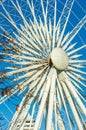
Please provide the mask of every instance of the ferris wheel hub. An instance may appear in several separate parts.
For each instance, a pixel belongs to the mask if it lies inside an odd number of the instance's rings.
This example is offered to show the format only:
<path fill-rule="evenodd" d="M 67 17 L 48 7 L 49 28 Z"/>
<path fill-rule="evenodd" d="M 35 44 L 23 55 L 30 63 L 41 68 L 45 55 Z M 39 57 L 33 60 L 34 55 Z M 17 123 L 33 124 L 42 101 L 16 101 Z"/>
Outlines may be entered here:
<path fill-rule="evenodd" d="M 54 66 L 59 70 L 63 70 L 67 68 L 69 60 L 68 56 L 65 51 L 61 48 L 57 48 L 59 47 L 55 48 L 54 48 L 51 53 L 51 60 Z"/>

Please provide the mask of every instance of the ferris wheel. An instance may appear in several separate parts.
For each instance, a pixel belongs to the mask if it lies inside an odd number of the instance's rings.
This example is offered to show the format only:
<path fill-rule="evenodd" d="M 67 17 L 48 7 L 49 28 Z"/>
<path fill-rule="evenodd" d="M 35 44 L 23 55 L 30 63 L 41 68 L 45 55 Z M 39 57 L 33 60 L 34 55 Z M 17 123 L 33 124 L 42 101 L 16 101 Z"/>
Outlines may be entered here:
<path fill-rule="evenodd" d="M 0 3 L 0 129 L 3 130 L 66 130 L 85 130 L 86 128 L 86 79 L 86 1 L 74 0 L 12 0 L 2 0 Z"/>

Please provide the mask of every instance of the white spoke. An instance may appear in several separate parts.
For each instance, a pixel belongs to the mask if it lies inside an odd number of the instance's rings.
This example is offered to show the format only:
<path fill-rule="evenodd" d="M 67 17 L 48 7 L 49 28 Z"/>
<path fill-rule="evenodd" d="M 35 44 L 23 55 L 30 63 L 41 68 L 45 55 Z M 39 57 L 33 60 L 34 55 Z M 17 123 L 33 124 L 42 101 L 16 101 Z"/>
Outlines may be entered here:
<path fill-rule="evenodd" d="M 28 26 L 28 24 L 26 20 L 25 19 L 20 6 L 17 0 L 16 0 L 17 6 L 15 4 L 12 0 L 10 0 L 14 7 L 19 13 L 23 20 L 26 27 Z M 18 9 L 17 7 L 18 5 Z"/>
<path fill-rule="evenodd" d="M 50 87 L 50 77 L 48 77 L 45 89 L 42 99 L 39 110 L 36 121 L 34 128 L 34 130 L 38 130 L 40 126 L 41 121 L 40 123 L 40 121 L 43 115 L 43 113 L 46 101 L 49 91 Z"/>
<path fill-rule="evenodd" d="M 27 3 L 31 10 L 34 20 L 39 31 L 41 37 L 43 41 L 43 43 L 45 46 L 46 48 L 46 42 L 41 31 L 37 20 L 35 15 L 33 3 L 32 2 L 32 7 L 30 4 L 28 0 L 27 1 Z"/>
<path fill-rule="evenodd" d="M 59 30 L 61 31 L 60 38 L 58 42 L 59 47 L 61 45 L 61 41 L 63 37 L 65 29 L 66 29 L 66 25 L 67 25 L 70 14 L 74 1 L 75 0 L 67 0 L 66 2 L 63 10 L 59 20 L 58 22 L 58 26 L 60 24 L 61 29 Z"/>
<path fill-rule="evenodd" d="M 55 129 L 57 130 L 57 122 L 59 127 L 59 128 L 63 130 L 65 130 L 65 125 L 64 124 L 60 113 L 58 109 L 57 111 L 56 102 L 56 95 L 54 95 L 54 107 L 55 119 L 56 123 L 55 121 Z"/>
<path fill-rule="evenodd" d="M 80 57 L 81 56 L 83 55 L 81 54 L 76 54 L 69 57 L 72 59 L 75 59 L 76 57 L 76 59 Z M 71 61 L 71 60 L 70 59 L 70 61 Z M 74 61 L 75 60 L 73 60 L 73 61 Z"/>
<path fill-rule="evenodd" d="M 74 77 L 76 76 L 71 75 L 73 74 L 68 73 L 72 78 L 85 87 L 86 87 L 86 86 L 82 81 L 81 83 L 80 79 Z"/>
<path fill-rule="evenodd" d="M 86 72 L 83 71 L 72 67 L 68 67 L 68 69 L 75 72 L 79 74 L 80 73 L 86 75 Z"/>
<path fill-rule="evenodd" d="M 68 56 L 70 56 L 71 55 L 84 48 L 86 48 L 86 45 L 84 45 L 76 49 L 71 51 L 72 52 L 68 52 Z"/>
<path fill-rule="evenodd" d="M 28 115 L 28 111 L 30 107 L 30 105 L 33 99 L 32 98 L 29 100 L 29 104 L 28 102 L 25 108 L 22 108 L 24 107 L 20 104 L 18 112 L 16 112 L 12 121 L 13 124 L 11 124 L 10 129 L 10 130 L 15 129 L 16 130 L 18 128 L 17 125 L 14 125 L 18 123 L 21 118 L 22 114 L 21 110 L 22 111 L 24 112 L 23 119 L 21 121 L 19 129 L 20 128 L 21 128 L 23 124 L 23 122 L 25 122 Z M 26 99 L 25 98 L 25 100 L 26 100 Z"/>
<path fill-rule="evenodd" d="M 47 41 L 50 47 L 50 41 L 48 29 L 47 23 L 47 19 L 48 7 L 48 0 L 47 1 L 46 13 L 44 10 L 43 0 L 41 0 L 42 9 L 44 18 L 44 22 L 45 26 L 46 30 L 45 28 L 45 32 L 47 35 Z"/>
<path fill-rule="evenodd" d="M 66 49 L 73 39 L 78 33 L 82 27 L 83 27 L 86 22 L 86 16 L 84 16 L 80 22 L 76 25 L 72 31 L 71 31 L 66 43 L 65 42 L 64 49 Z"/>
<path fill-rule="evenodd" d="M 55 45 L 55 43 L 56 39 L 55 41 L 56 33 L 56 28 L 55 30 L 56 24 L 56 10 L 57 4 L 56 0 L 55 0 L 55 4 L 54 15 L 54 21 L 53 34 L 53 39 L 52 44 L 54 49 Z"/>
<path fill-rule="evenodd" d="M 79 63 L 82 63 L 84 65 L 85 62 L 86 64 L 86 60 L 70 60 L 69 62 L 70 64 L 73 63 L 71 64 L 77 63 L 75 64 Z M 77 55 L 80 56 L 82 55 Z"/>
<path fill-rule="evenodd" d="M 58 79 L 57 78 L 58 89 L 59 89 L 62 100 L 64 107 L 68 120 L 70 127 L 71 130 L 72 130 L 70 119 L 68 113 L 67 106 L 66 105 L 66 101 L 64 99 L 64 94 L 63 96 L 61 85 Z"/>
<path fill-rule="evenodd" d="M 66 52 L 72 49 L 76 46 L 77 42 L 72 44 L 66 49 Z M 63 47 L 64 49 L 64 46 Z"/>
<path fill-rule="evenodd" d="M 86 81 L 86 79 L 84 78 L 85 77 L 77 74 L 78 73 L 72 72 L 71 73 L 76 76 L 79 80 L 83 80 Z M 68 73 L 69 73 L 69 72 L 68 71 Z"/>
<path fill-rule="evenodd" d="M 21 85 L 22 90 L 24 91 L 24 87 L 25 89 L 27 85 L 29 85 L 30 82 L 41 76 L 44 72 L 45 68 L 43 69 L 42 69 L 37 73 L 35 73 L 31 78 L 30 76 L 28 80 L 26 80 L 26 82 Z"/>
<path fill-rule="evenodd" d="M 80 107 L 83 112 L 83 113 L 86 117 L 86 109 L 78 95 L 75 90 L 70 80 L 66 74 L 65 72 L 64 74 L 67 78 L 69 80 L 65 80 L 66 84 L 68 87 L 70 91 L 71 94 L 72 92 L 72 94 L 75 98 Z"/>
<path fill-rule="evenodd" d="M 71 96 L 64 82 L 61 82 L 62 85 L 66 96 L 69 104 L 73 113 L 75 119 L 77 124 L 78 128 L 83 130 L 83 127 L 78 114 L 77 112 L 74 104 Z"/>
<path fill-rule="evenodd" d="M 52 75 L 51 82 L 50 94 L 49 98 L 49 102 L 48 113 L 47 126 L 47 130 L 51 130 L 51 126 L 52 128 L 51 124 L 52 126 L 52 119 L 53 115 L 52 117 L 53 113 L 53 106 L 54 104 L 53 103 L 55 90 L 56 81 L 57 75 L 56 74 L 56 70 L 54 70 L 54 74 Z"/>

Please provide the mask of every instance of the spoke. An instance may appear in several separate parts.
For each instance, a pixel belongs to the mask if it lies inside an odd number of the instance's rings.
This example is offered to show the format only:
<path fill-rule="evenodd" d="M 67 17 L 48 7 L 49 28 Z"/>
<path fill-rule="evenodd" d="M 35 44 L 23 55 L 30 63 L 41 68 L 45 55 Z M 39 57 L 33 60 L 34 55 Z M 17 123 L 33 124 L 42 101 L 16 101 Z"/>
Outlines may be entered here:
<path fill-rule="evenodd" d="M 80 47 L 69 52 L 68 51 L 68 56 L 73 55 L 78 51 L 79 51 L 84 48 L 86 48 L 86 45 L 84 45 Z"/>
<path fill-rule="evenodd" d="M 10 0 L 16 10 L 17 10 L 17 12 L 19 12 L 20 15 L 23 20 L 23 22 L 24 22 L 25 26 L 27 29 L 28 24 L 27 21 L 25 19 L 23 14 L 21 8 L 17 0 L 16 0 L 17 6 L 15 4 L 12 0 Z M 18 7 L 17 7 L 18 6 Z"/>
<path fill-rule="evenodd" d="M 80 30 L 84 25 L 86 22 L 86 16 L 84 16 L 81 20 L 74 28 L 70 33 L 69 37 L 68 37 L 67 41 L 64 46 L 64 49 L 67 49 L 68 46 L 76 35 L 77 35 Z"/>
<path fill-rule="evenodd" d="M 83 55 L 81 54 L 76 54 L 69 57 L 72 59 L 75 59 L 76 57 L 76 59 L 80 57 L 81 56 Z M 72 61 L 71 59 L 70 62 L 71 61 Z M 73 60 L 74 61 L 76 60 Z"/>
<path fill-rule="evenodd" d="M 11 95 L 9 96 L 5 95 L 2 97 L 0 97 L 0 104 L 1 104 L 6 101 L 6 100 L 10 98 L 14 95 L 19 91 L 18 86 L 17 84 L 15 87 L 10 90 Z M 21 85 L 23 82 L 22 80 Z"/>
<path fill-rule="evenodd" d="M 59 46 L 58 44 L 60 33 L 60 24 L 56 29 L 56 38 L 55 45 L 56 47 Z M 51 31 L 52 31 L 52 30 L 51 29 Z"/>
<path fill-rule="evenodd" d="M 66 52 L 71 50 L 76 46 L 77 42 L 76 42 L 72 44 L 66 49 Z M 63 47 L 64 49 L 64 46 Z"/>
<path fill-rule="evenodd" d="M 70 72 L 71 74 L 75 75 L 77 77 L 77 79 L 86 81 L 86 79 L 84 78 L 84 76 L 81 75 L 78 75 L 77 73 L 74 72 Z M 69 72 L 68 72 L 69 73 Z"/>
<path fill-rule="evenodd" d="M 7 76 L 11 76 L 15 74 L 24 72 L 24 71 L 28 72 L 29 70 L 30 72 L 29 67 L 24 67 L 26 68 L 17 69 L 19 70 L 14 70 L 10 72 L 7 72 L 6 74 Z"/>
<path fill-rule="evenodd" d="M 73 64 L 74 63 L 84 63 L 82 64 L 86 63 L 86 60 L 71 60 L 68 62 Z M 82 55 L 77 55 L 80 56 Z"/>
<path fill-rule="evenodd" d="M 76 92 L 85 103 L 86 101 L 86 100 L 83 96 L 83 94 L 81 94 L 78 90 L 77 88 L 76 90 L 76 86 L 78 88 L 83 92 L 85 91 L 81 88 L 79 86 L 75 81 L 71 79 L 71 82 L 73 86 L 74 84 L 74 88 Z M 69 73 L 67 73 L 69 77 L 71 77 Z"/>
<path fill-rule="evenodd" d="M 39 84 L 37 85 L 38 87 L 37 87 L 37 91 L 39 89 L 39 87 L 41 87 L 40 84 L 44 83 L 45 78 L 47 71 L 45 72 L 45 69 L 41 70 L 38 73 L 36 73 L 30 77 L 29 79 L 26 80 L 25 83 L 23 83 L 21 86 L 22 89 L 21 89 L 20 95 L 22 93 L 22 91 L 24 91 L 26 88 L 27 85 L 29 85 L 30 82 L 32 81 L 33 82 L 34 80 L 40 80 Z M 44 74 L 43 78 L 40 76 Z M 45 74 L 44 73 L 45 73 Z M 37 79 L 38 78 L 38 79 Z M 41 80 L 40 79 L 41 79 Z"/>
<path fill-rule="evenodd" d="M 0 12 L 0 15 L 2 15 L 4 19 L 5 18 L 19 33 L 23 34 L 22 31 L 17 27 L 13 20 L 12 20 L 12 18 L 10 18 L 10 16 L 6 17 L 2 12 Z M 9 18 L 8 17 L 9 17 Z"/>
<path fill-rule="evenodd" d="M 49 50 L 50 48 L 50 40 L 49 35 L 48 27 L 47 23 L 48 25 L 47 20 L 48 7 L 48 0 L 47 0 L 46 13 L 44 10 L 43 0 L 41 0 L 41 3 L 43 14 L 45 27 L 45 32 L 47 36 L 47 44 L 49 44 Z"/>
<path fill-rule="evenodd" d="M 5 11 L 9 18 L 8 18 L 3 14 L 1 12 L 1 14 L 7 21 L 13 25 L 13 27 L 15 27 L 18 32 L 23 36 L 25 37 L 23 38 L 27 38 L 25 34 L 20 30 L 19 29 L 14 22 L 6 10 Z M 22 41 L 25 43 L 28 43 L 26 42 Z M 22 40 L 24 39 L 19 40 L 21 41 Z M 32 44 L 31 42 L 30 46 Z M 5 8 L 4 7 L 4 9 L 5 9 Z M 40 30 L 40 32 L 41 32 L 41 31 Z M 18 36 L 18 38 L 19 38 L 19 37 Z M 44 39 L 43 38 L 43 40 L 44 40 Z M 20 43 L 21 43 L 22 42 L 20 42 Z M 41 43 L 41 45 L 42 45 L 42 44 Z M 43 47 L 42 46 L 42 48 L 43 48 Z"/>
<path fill-rule="evenodd" d="M 63 130 L 66 130 L 65 127 L 63 120 L 59 111 L 58 109 L 57 111 L 56 102 L 57 102 L 56 99 L 56 95 L 54 95 L 54 107 L 55 119 L 55 129 L 57 130 L 57 122 L 59 127 L 59 128 Z"/>
<path fill-rule="evenodd" d="M 0 104 L 1 104 L 6 101 L 5 101 L 19 91 L 19 89 L 18 89 L 18 85 L 15 86 L 15 87 L 10 90 L 11 96 L 10 97 L 9 96 L 5 95 L 3 97 L 0 98 Z M 46 80 L 46 75 L 48 71 L 44 74 L 43 79 L 41 79 L 41 82 L 38 84 L 38 88 L 41 87 L 42 84 Z M 19 86 L 20 86 L 20 93 L 19 94 L 21 93 L 21 91 L 23 91 L 23 87 L 24 87 L 24 81 L 22 81 L 21 83 L 19 83 Z M 30 78 L 29 82 L 31 81 L 31 79 L 33 79 L 34 76 L 32 78 Z M 21 87 L 22 87 L 22 90 L 21 90 Z M 27 80 L 28 83 L 28 80 Z M 37 76 L 35 75 L 35 76 Z M 26 82 L 25 83 L 26 84 Z M 36 74 L 36 73 L 35 73 Z M 28 74 L 29 75 L 29 74 Z M 40 77 L 41 78 L 41 77 Z M 36 80 L 37 81 L 37 80 Z M 35 85 L 35 84 L 34 84 Z M 33 87 L 33 86 L 32 86 Z M 30 89 L 31 89 L 31 88 Z M 30 90 L 29 90 L 30 91 Z"/>
<path fill-rule="evenodd" d="M 26 78 L 26 80 L 29 76 L 29 78 L 38 72 L 36 71 L 38 70 L 34 70 L 30 72 L 28 71 L 27 73 L 17 77 L 18 78 L 13 79 L 13 81 L 17 81 L 21 79 Z"/>
<path fill-rule="evenodd" d="M 83 127 L 78 114 L 74 104 L 72 98 L 68 89 L 67 88 L 67 87 L 64 82 L 61 82 L 62 85 L 66 96 L 69 104 L 73 113 L 75 120 L 77 124 L 78 128 L 83 130 Z"/>
<path fill-rule="evenodd" d="M 76 84 L 78 83 L 72 79 L 71 80 L 71 81 L 75 86 L 76 87 L 77 87 L 79 91 L 79 88 L 81 92 L 82 91 L 83 93 L 83 89 L 79 86 L 81 85 Z M 69 76 L 70 77 L 71 77 L 70 74 L 71 73 L 66 72 Z"/>
<path fill-rule="evenodd" d="M 38 73 L 36 73 L 33 75 L 31 75 L 33 76 L 28 79 L 28 77 L 24 84 L 21 85 L 22 91 L 24 91 L 27 85 L 29 85 L 30 82 L 38 78 L 44 73 L 45 69 L 46 68 L 41 69 Z"/>
<path fill-rule="evenodd" d="M 30 22 L 32 26 L 32 29 L 30 26 L 29 29 L 30 30 L 32 34 L 35 39 L 35 40 L 40 47 L 42 49 L 46 47 L 44 46 L 46 45 L 42 44 L 40 36 L 38 30 L 37 32 L 38 29 L 36 25 L 37 24 L 34 24 L 31 20 Z M 28 33 L 27 31 L 28 35 L 31 35 Z"/>
<path fill-rule="evenodd" d="M 68 120 L 70 128 L 70 130 L 72 130 L 71 122 L 69 116 L 67 108 L 66 101 L 64 100 L 64 96 L 62 90 L 61 85 L 58 79 L 57 78 L 58 89 L 59 89 L 62 100 L 64 107 Z"/>
<path fill-rule="evenodd" d="M 68 32 L 64 38 L 61 43 L 61 46 L 65 43 L 68 38 L 70 33 Z M 63 47 L 64 49 L 64 46 Z"/>
<path fill-rule="evenodd" d="M 23 27 L 23 25 L 21 25 L 22 30 L 24 30 L 27 33 L 28 36 L 27 36 L 27 39 L 29 43 L 29 46 L 32 46 L 33 45 L 34 48 L 38 49 L 40 51 L 40 50 L 42 51 L 41 48 L 43 49 L 43 46 L 41 45 L 40 37 L 37 31 L 37 27 L 34 25 L 34 23 L 31 21 L 30 23 L 31 23 L 31 26 L 28 25 L 28 30 L 27 29 Z M 32 27 L 31 26 L 32 26 Z M 28 31 L 29 30 L 29 31 Z M 27 44 L 28 45 L 28 44 Z M 37 44 L 37 45 L 36 45 Z"/>
<path fill-rule="evenodd" d="M 19 110 L 15 114 L 12 120 L 11 125 L 10 125 L 10 130 L 15 129 L 15 130 L 20 129 L 23 125 L 26 120 L 26 119 L 28 115 L 28 111 L 30 107 L 30 104 L 31 104 L 32 100 L 34 99 L 32 98 L 29 100 L 29 102 L 26 104 L 25 108 L 23 108 L 24 107 L 24 104 L 26 102 L 26 97 L 21 101 L 21 104 L 20 103 Z M 20 126 L 19 127 L 17 127 L 17 124 L 19 121 L 22 121 L 20 122 Z M 24 117 L 22 118 L 22 116 Z M 23 113 L 24 113 L 24 114 Z M 22 114 L 23 114 L 23 115 Z"/>
<path fill-rule="evenodd" d="M 44 93 L 45 87 L 46 84 L 44 83 L 41 89 L 40 96 L 39 94 L 38 102 L 40 102 Z"/>
<path fill-rule="evenodd" d="M 32 52 L 33 55 L 31 56 L 40 56 L 40 54 L 39 54 L 37 49 L 35 49 L 34 45 L 35 47 L 34 42 L 31 38 L 32 37 L 28 38 L 27 34 L 25 38 L 24 36 L 23 38 L 18 36 L 15 32 L 14 34 L 15 36 L 19 42 L 19 44 L 20 42 L 22 46 L 25 50 L 25 55 L 26 53 L 26 49 L 29 55 L 30 53 L 30 56 Z M 30 34 L 30 33 L 29 32 L 29 34 Z M 35 42 L 36 42 L 36 41 L 35 40 Z M 21 46 L 20 45 L 20 47 L 21 47 Z"/>
<path fill-rule="evenodd" d="M 56 27 L 55 29 L 56 25 L 56 8 L 57 10 L 56 6 L 57 8 L 57 4 L 56 0 L 55 0 L 55 4 L 54 15 L 54 23 L 53 27 L 54 25 L 53 30 L 53 37 L 52 46 L 52 50 L 55 46 L 55 44 L 56 38 L 55 40 L 56 36 Z"/>
<path fill-rule="evenodd" d="M 79 83 L 86 88 L 86 86 L 82 81 L 81 83 L 80 79 L 77 78 L 70 73 L 68 73 L 68 75 Z M 78 85 L 78 87 L 79 87 L 79 86 Z"/>
<path fill-rule="evenodd" d="M 70 66 L 78 68 L 86 68 L 85 65 L 77 64 L 70 64 Z"/>
<path fill-rule="evenodd" d="M 78 69 L 78 68 L 69 67 L 68 65 L 68 69 L 79 74 L 81 73 L 82 74 L 86 75 L 86 72 L 83 71 Z"/>
<path fill-rule="evenodd" d="M 51 127 L 52 123 L 53 112 L 54 98 L 55 88 L 57 75 L 56 72 L 56 70 L 53 71 L 55 71 L 53 75 L 52 74 L 51 83 L 50 94 L 49 98 L 49 102 L 48 113 L 47 126 L 47 130 L 51 130 L 52 125 Z"/>
<path fill-rule="evenodd" d="M 59 26 L 60 24 L 60 30 L 61 34 L 60 32 L 60 38 L 58 42 L 58 46 L 62 45 L 61 44 L 62 39 L 67 25 L 68 21 L 71 11 L 74 1 L 75 0 L 67 0 L 65 4 L 64 8 L 59 19 L 58 24 Z"/>
<path fill-rule="evenodd" d="M 51 75 L 52 71 L 50 71 L 50 73 L 48 77 L 47 76 L 47 81 L 46 85 L 42 99 L 39 110 L 36 120 L 35 127 L 34 125 L 34 130 L 38 130 L 40 126 L 40 123 L 42 122 L 40 122 L 42 118 L 44 109 L 46 102 L 47 98 L 50 88 L 51 79 Z"/>
<path fill-rule="evenodd" d="M 66 84 L 67 85 L 69 89 L 71 94 L 75 97 L 76 100 L 79 105 L 79 106 L 81 109 L 84 115 L 86 116 L 86 109 L 78 95 L 75 90 L 70 80 L 66 74 L 65 72 L 64 74 L 67 78 L 67 80 L 65 80 Z"/>
<path fill-rule="evenodd" d="M 39 31 L 40 36 L 42 40 L 42 42 L 44 45 L 47 51 L 46 45 L 46 41 L 40 29 L 40 27 L 35 15 L 35 13 L 33 4 L 33 2 L 31 6 L 30 4 L 31 3 L 27 0 L 27 3 L 32 13 L 34 20 Z M 41 45 L 42 45 L 42 44 L 41 43 Z"/>
<path fill-rule="evenodd" d="M 22 101 L 21 102 L 20 106 L 19 104 L 19 109 L 15 114 L 12 120 L 10 130 L 15 129 L 16 125 L 14 124 L 17 124 L 21 115 L 24 108 L 24 105 L 26 105 L 25 112 L 20 125 L 21 127 L 23 125 L 22 122 L 25 122 L 26 117 L 30 108 L 30 106 L 32 102 L 36 96 L 38 92 L 41 87 L 41 86 L 45 80 L 46 78 L 46 74 L 45 74 L 42 79 L 40 83 L 39 83 L 37 88 L 33 94 L 33 95 L 30 99 L 28 94 L 29 92 L 26 93 Z M 28 100 L 28 98 L 29 98 L 29 99 Z M 28 101 L 28 102 L 27 103 L 27 101 Z"/>

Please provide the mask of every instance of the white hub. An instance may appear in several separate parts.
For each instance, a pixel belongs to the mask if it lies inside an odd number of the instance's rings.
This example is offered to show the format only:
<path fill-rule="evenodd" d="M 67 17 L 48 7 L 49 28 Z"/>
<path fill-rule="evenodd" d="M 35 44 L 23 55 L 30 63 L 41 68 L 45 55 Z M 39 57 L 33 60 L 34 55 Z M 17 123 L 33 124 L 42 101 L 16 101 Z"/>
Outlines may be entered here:
<path fill-rule="evenodd" d="M 68 58 L 67 54 L 65 52 L 62 48 L 54 48 L 52 51 L 51 56 L 51 60 L 54 66 L 59 70 L 63 70 L 67 68 L 69 59 Z"/>

